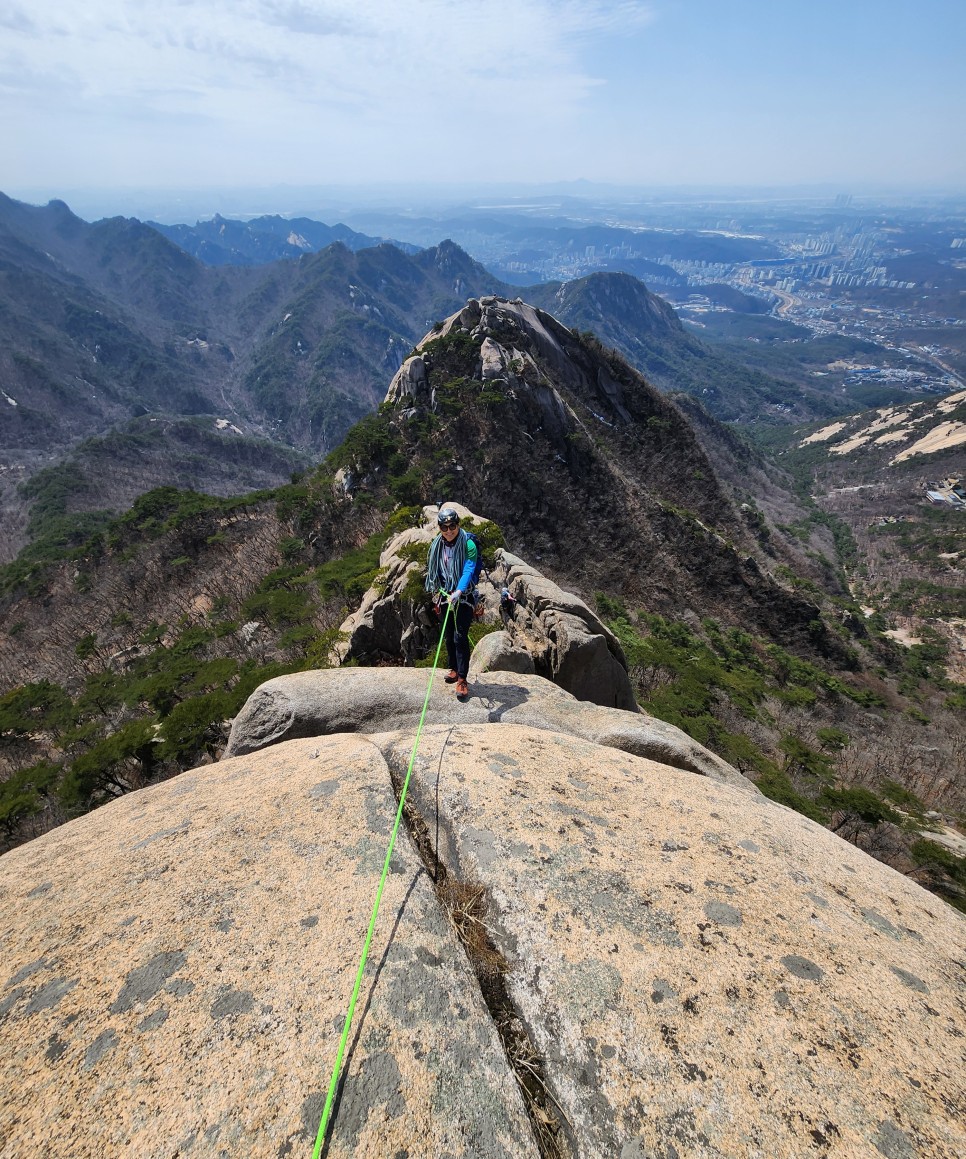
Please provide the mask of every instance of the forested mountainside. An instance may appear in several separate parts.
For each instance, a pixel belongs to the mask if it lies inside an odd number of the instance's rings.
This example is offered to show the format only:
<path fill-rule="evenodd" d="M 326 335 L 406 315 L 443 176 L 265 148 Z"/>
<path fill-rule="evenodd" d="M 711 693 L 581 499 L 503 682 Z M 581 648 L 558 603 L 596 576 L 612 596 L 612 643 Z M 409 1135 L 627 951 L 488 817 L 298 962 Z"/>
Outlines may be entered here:
<path fill-rule="evenodd" d="M 212 219 L 196 222 L 194 226 L 184 224 L 166 225 L 151 221 L 146 223 L 185 251 L 208 265 L 257 265 L 285 258 L 294 258 L 323 249 L 334 243 L 341 243 L 353 251 L 377 246 L 391 239 L 362 234 L 342 224 L 331 226 L 306 218 L 284 218 L 278 215 L 264 215 L 244 221 L 224 218 L 217 213 Z M 406 253 L 416 253 L 422 247 L 400 242 L 392 242 Z"/>
<path fill-rule="evenodd" d="M 224 500 L 162 488 L 67 552 L 67 559 L 8 569 L 0 619 L 2 650 L 3 823 L 12 842 L 120 793 L 218 755 L 229 719 L 256 685 L 276 674 L 329 664 L 339 625 L 379 574 L 379 553 L 389 534 L 419 518 L 425 501 L 457 500 L 495 521 L 488 535 L 595 603 L 622 641 L 641 704 L 721 753 L 771 795 L 807 813 L 955 898 L 960 862 L 922 834 L 926 808 L 963 809 L 962 753 L 954 750 L 958 692 L 915 675 L 899 647 L 870 630 L 839 572 L 834 521 L 793 494 L 788 479 L 691 401 L 691 418 L 612 352 L 522 302 L 484 296 L 438 324 L 396 373 L 383 406 L 355 426 L 319 468 L 274 491 Z M 936 760 L 909 761 L 918 749 L 935 750 Z M 767 508 L 756 501 L 761 487 L 771 492 Z"/>
<path fill-rule="evenodd" d="M 58 202 L 39 209 L 5 199 L 0 202 L 0 254 L 3 258 L 4 390 L 14 401 L 4 447 L 34 449 L 46 444 L 69 445 L 80 435 L 103 433 L 105 426 L 146 411 L 174 414 L 209 414 L 230 419 L 248 434 L 264 435 L 318 453 L 332 448 L 351 423 L 378 404 L 385 381 L 427 326 L 475 293 L 499 284 L 452 245 L 408 256 L 389 244 L 354 253 L 338 243 L 319 253 L 255 268 L 208 268 L 137 220 L 111 219 L 88 225 Z"/>
<path fill-rule="evenodd" d="M 340 243 L 318 253 L 253 268 L 205 266 L 140 222 L 122 219 L 86 224 L 57 202 L 38 209 L 0 197 L 0 387 L 3 391 L 0 562 L 11 558 L 28 537 L 27 506 L 54 495 L 66 514 L 101 509 L 122 510 L 140 493 L 159 483 L 229 495 L 253 486 L 276 485 L 338 443 L 355 420 L 376 408 L 387 380 L 432 321 L 498 283 L 454 246 L 444 245 L 409 257 L 390 244 L 353 253 Z M 104 440 L 127 466 L 112 489 L 104 487 L 99 468 Z M 57 466 L 53 479 L 36 473 Z"/>
<path fill-rule="evenodd" d="M 253 487 L 276 485 L 338 444 L 354 421 L 375 409 L 392 374 L 424 331 L 476 294 L 515 294 L 449 241 L 412 255 L 388 243 L 354 252 L 344 244 L 254 266 L 203 264 L 141 221 L 119 218 L 86 224 L 59 201 L 37 208 L 0 196 L 0 382 L 5 420 L 0 430 L 3 477 L 0 499 L 0 562 L 11 558 L 38 527 L 28 523 L 30 505 L 46 511 L 52 495 L 66 515 L 103 509 L 121 511 L 142 492 L 160 484 L 226 495 Z M 571 327 L 597 332 L 662 388 L 692 393 L 720 418 L 785 422 L 814 413 L 801 391 L 741 368 L 685 332 L 669 307 L 629 275 L 604 274 L 564 287 L 534 287 L 535 299 Z M 101 469 L 106 444 L 124 467 L 106 488 Z M 36 475 L 51 466 L 60 468 L 52 477 Z"/>

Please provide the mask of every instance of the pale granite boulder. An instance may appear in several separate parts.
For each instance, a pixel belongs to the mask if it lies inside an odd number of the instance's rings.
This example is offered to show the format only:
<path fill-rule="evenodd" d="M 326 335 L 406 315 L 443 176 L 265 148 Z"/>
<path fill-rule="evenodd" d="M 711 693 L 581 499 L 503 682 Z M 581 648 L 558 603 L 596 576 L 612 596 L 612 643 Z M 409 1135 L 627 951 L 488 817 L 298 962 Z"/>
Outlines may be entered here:
<path fill-rule="evenodd" d="M 533 655 L 527 648 L 514 644 L 512 637 L 507 631 L 495 631 L 484 636 L 472 651 L 469 669 L 469 676 L 471 680 L 483 678 L 485 674 L 495 672 L 513 672 L 521 674 L 535 674 Z"/>
<path fill-rule="evenodd" d="M 640 712 L 632 713 L 581 701 L 546 679 L 521 673 L 494 672 L 473 678 L 467 703 L 456 702 L 453 689 L 444 683 L 442 673 L 436 672 L 426 710 L 427 723 L 515 723 L 565 734 L 631 752 L 734 785 L 757 796 L 758 790 L 749 779 L 675 727 Z M 375 732 L 414 727 L 426 699 L 429 674 L 425 669 L 351 667 L 303 672 L 275 678 L 256 689 L 233 722 L 225 755 L 236 756 L 293 738 L 344 732 Z"/>
<path fill-rule="evenodd" d="M 508 725 L 500 729 L 472 725 L 424 733 L 410 791 L 431 851 L 457 878 L 486 886 L 492 905 L 486 927 L 509 962 L 507 989 L 543 1061 L 547 1084 L 569 1123 L 579 1158 L 675 1156 L 703 1159 L 821 1156 L 954 1159 L 965 1154 L 966 921 L 937 898 L 800 815 L 722 784 L 549 732 Z M 399 777 L 410 757 L 410 737 L 375 737 Z"/>
<path fill-rule="evenodd" d="M 537 673 L 551 679 L 579 699 L 636 713 L 638 707 L 630 681 L 623 651 L 617 638 L 583 600 L 561 588 L 517 556 L 501 549 L 496 554 L 503 582 L 515 600 L 512 614 L 505 618 L 504 627 L 514 648 L 524 647 L 532 653 Z"/>
<path fill-rule="evenodd" d="M 168 1159 L 227 1155 L 258 1159 L 311 1153 L 396 808 L 385 763 L 376 747 L 360 736 L 293 743 L 191 772 L 106 806 L 0 857 L 0 1153 L 7 1159 Z M 472 973 L 403 829 L 394 854 L 350 1039 L 346 1071 L 328 1157 L 395 1156 L 537 1157 L 526 1113 Z"/>
<path fill-rule="evenodd" d="M 560 1125 L 565 1152 L 579 1159 L 886 1156 L 890 1159 L 952 1159 L 966 1153 L 963 1094 L 966 922 L 932 895 L 800 816 L 740 789 L 546 728 L 451 723 L 427 727 L 414 762 L 410 817 L 391 862 L 327 1156 L 534 1159 L 541 1153 L 495 1029 L 498 1023 L 433 890 L 433 877 L 489 896 L 482 928 L 504 962 L 503 985 Z M 201 769 L 115 802 L 0 858 L 0 1152 L 5 1159 L 246 1155 L 255 1159 L 310 1153 L 396 806 L 389 776 L 400 782 L 413 756 L 414 727 L 400 731 L 296 740 Z M 578 705 L 552 686 L 546 704 Z"/>

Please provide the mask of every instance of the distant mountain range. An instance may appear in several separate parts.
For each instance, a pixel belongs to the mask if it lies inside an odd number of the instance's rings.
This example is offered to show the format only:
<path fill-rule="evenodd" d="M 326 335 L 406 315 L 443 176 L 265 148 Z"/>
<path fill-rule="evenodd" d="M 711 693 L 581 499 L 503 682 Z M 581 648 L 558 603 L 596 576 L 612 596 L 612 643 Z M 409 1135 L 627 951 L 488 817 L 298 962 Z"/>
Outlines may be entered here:
<path fill-rule="evenodd" d="M 197 222 L 194 226 L 181 224 L 165 225 L 154 222 L 147 223 L 181 248 L 208 265 L 257 265 L 319 251 L 338 241 L 352 251 L 373 247 L 389 241 L 408 254 L 418 253 L 420 246 L 359 233 L 342 224 L 331 226 L 306 218 L 287 219 L 277 215 L 266 215 L 243 221 L 215 215 L 211 220 Z"/>
<path fill-rule="evenodd" d="M 255 265 L 206 265 L 136 219 L 84 223 L 59 201 L 40 208 L 0 199 L 0 563 L 30 542 L 0 574 L 0 695 L 7 752 L 0 754 L 0 829 L 17 841 L 64 816 L 218 754 L 225 722 L 264 679 L 327 663 L 346 613 L 379 578 L 386 535 L 420 521 L 424 504 L 450 498 L 497 521 L 508 546 L 597 605 L 621 639 L 641 702 L 759 778 L 764 791 L 814 817 L 879 837 L 894 812 L 864 786 L 880 783 L 904 809 L 961 802 L 952 744 L 965 694 L 943 674 L 955 640 L 940 630 L 964 622 L 957 512 L 927 505 L 920 482 L 956 456 L 911 456 L 894 469 L 883 463 L 948 423 L 959 446 L 963 399 L 943 399 L 932 418 L 922 409 L 830 422 L 849 401 L 746 371 L 683 329 L 672 309 L 627 273 L 531 287 L 531 305 L 449 240 L 411 255 L 388 243 L 353 251 L 340 240 L 317 252 Z M 821 509 L 807 497 L 815 464 L 854 465 L 867 455 L 871 483 L 843 470 Z M 719 418 L 771 423 L 784 455 L 771 462 Z M 922 642 L 903 654 L 882 610 L 922 620 Z M 905 486 L 905 508 L 873 512 L 871 500 L 891 473 Z M 819 415 L 826 429 L 804 445 L 788 424 Z M 935 752 L 936 778 L 923 783 L 916 770 Z M 418 575 L 411 596 L 425 598 Z"/>
<path fill-rule="evenodd" d="M 393 374 L 414 344 L 439 320 L 474 296 L 517 293 L 449 240 L 417 252 L 339 227 L 267 216 L 245 224 L 220 218 L 192 227 L 156 227 L 125 217 L 85 223 L 62 202 L 30 206 L 0 195 L 0 398 L 5 421 L 0 432 L 5 487 L 0 496 L 0 559 L 10 557 L 26 537 L 25 510 L 16 487 L 41 469 L 67 460 L 83 484 L 70 487 L 70 505 L 121 509 L 147 487 L 163 483 L 221 494 L 276 484 L 337 445 L 355 421 L 377 407 Z M 786 421 L 838 413 L 825 397 L 748 370 L 684 330 L 671 308 L 630 274 L 597 274 L 577 281 L 533 286 L 524 295 L 571 327 L 594 332 L 663 389 L 692 393 L 718 418 L 736 421 Z M 125 468 L 105 476 L 105 448 Z M 171 236 L 191 245 L 206 261 L 187 253 Z M 276 251 L 296 255 L 263 260 Z"/>

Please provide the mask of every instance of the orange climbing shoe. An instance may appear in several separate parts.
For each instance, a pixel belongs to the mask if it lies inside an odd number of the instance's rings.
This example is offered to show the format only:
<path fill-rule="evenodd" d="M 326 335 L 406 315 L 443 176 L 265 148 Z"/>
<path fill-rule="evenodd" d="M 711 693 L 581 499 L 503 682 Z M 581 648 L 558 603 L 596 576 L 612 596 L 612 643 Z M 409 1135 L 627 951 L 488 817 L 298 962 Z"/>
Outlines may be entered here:
<path fill-rule="evenodd" d="M 456 696 L 459 701 L 464 702 L 469 698 L 469 691 L 467 681 L 463 678 L 457 678 L 456 683 Z"/>
<path fill-rule="evenodd" d="M 454 670 L 450 670 L 444 677 L 444 682 L 448 684 L 452 684 L 456 683 L 458 679 L 458 673 Z"/>

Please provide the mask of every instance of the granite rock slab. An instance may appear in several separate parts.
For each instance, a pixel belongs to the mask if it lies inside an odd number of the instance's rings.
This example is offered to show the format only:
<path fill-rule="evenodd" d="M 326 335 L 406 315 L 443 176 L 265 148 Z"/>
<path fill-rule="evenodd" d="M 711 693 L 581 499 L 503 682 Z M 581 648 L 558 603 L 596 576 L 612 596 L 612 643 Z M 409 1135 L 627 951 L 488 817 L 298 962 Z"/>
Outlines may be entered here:
<path fill-rule="evenodd" d="M 257 1159 L 311 1154 L 396 809 L 386 765 L 379 751 L 362 736 L 289 743 L 189 773 L 106 806 L 0 857 L 0 1154 L 6 1159 L 183 1159 L 234 1156 Z M 477 984 L 404 829 L 391 862 L 366 975 L 359 996 L 328 1156 L 366 1156 L 536 1157 L 528 1119 Z"/>
<path fill-rule="evenodd" d="M 450 871 L 489 890 L 491 935 L 510 963 L 508 990 L 543 1059 L 549 1086 L 571 1125 L 580 1159 L 603 1156 L 704 1158 L 821 1156 L 955 1159 L 966 1151 L 966 920 L 906 878 L 788 809 L 730 786 L 559 734 L 506 724 L 500 730 L 477 725 L 429 729 L 423 735 L 409 791 L 437 857 Z M 410 756 L 407 740 L 390 735 L 373 737 L 399 776 Z"/>
<path fill-rule="evenodd" d="M 425 717 L 427 724 L 486 723 L 497 725 L 515 723 L 562 733 L 624 750 L 730 784 L 750 794 L 761 796 L 753 782 L 674 726 L 642 713 L 600 706 L 580 700 L 545 678 L 520 673 L 492 672 L 473 676 L 467 703 L 456 702 L 454 691 L 437 671 L 433 679 Z M 297 673 L 268 680 L 253 692 L 233 722 L 225 756 L 241 755 L 289 739 L 343 732 L 372 733 L 412 728 L 420 716 L 426 696 L 429 673 L 424 669 L 350 667 Z"/>

